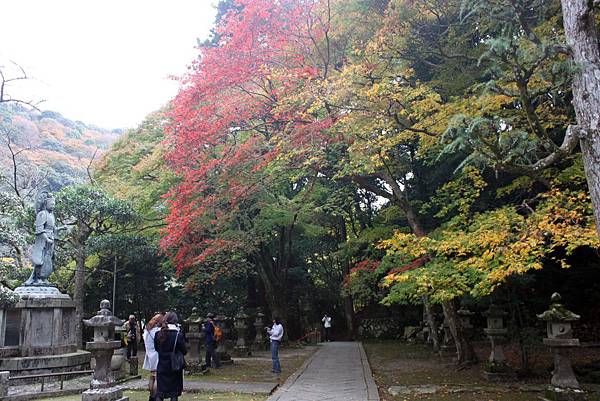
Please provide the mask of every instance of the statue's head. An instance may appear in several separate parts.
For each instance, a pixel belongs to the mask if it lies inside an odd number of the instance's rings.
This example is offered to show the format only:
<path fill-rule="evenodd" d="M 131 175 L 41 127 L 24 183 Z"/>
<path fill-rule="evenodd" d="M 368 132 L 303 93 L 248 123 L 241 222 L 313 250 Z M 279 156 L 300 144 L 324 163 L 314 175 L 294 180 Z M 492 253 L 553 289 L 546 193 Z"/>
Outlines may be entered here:
<path fill-rule="evenodd" d="M 51 193 L 44 191 L 38 196 L 36 211 L 38 213 L 42 210 L 44 210 L 53 211 L 53 210 L 55 206 L 55 199 Z"/>
<path fill-rule="evenodd" d="M 53 210 L 55 206 L 55 198 L 50 194 L 48 194 L 48 197 L 47 197 L 45 202 L 46 210 L 50 211 L 54 211 Z"/>

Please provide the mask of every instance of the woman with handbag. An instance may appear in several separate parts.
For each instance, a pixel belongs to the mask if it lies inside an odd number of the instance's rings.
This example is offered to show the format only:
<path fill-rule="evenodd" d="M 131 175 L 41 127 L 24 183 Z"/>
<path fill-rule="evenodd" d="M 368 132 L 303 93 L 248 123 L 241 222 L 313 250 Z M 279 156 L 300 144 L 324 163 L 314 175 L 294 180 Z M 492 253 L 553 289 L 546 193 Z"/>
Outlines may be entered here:
<path fill-rule="evenodd" d="M 161 401 L 167 399 L 173 401 L 177 401 L 183 390 L 183 376 L 184 360 L 183 356 L 187 352 L 185 340 L 184 336 L 177 324 L 178 320 L 177 316 L 175 312 L 167 312 L 164 323 L 160 331 L 155 335 L 155 348 L 158 353 L 157 378 L 157 391 L 156 399 Z"/>

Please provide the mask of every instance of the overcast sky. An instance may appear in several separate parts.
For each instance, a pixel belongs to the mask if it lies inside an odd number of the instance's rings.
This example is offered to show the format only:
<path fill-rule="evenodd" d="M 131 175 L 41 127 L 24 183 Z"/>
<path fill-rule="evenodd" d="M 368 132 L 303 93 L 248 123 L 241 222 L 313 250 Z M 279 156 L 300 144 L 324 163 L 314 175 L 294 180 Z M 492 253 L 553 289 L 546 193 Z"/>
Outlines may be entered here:
<path fill-rule="evenodd" d="M 195 49 L 197 38 L 206 39 L 216 15 L 215 0 L 2 0 L 0 20 L 0 65 L 6 65 L 9 59 L 19 63 L 33 79 L 9 89 L 9 94 L 35 100 L 46 99 L 39 108 L 59 112 L 68 118 L 108 128 L 134 127 L 149 113 L 159 108 L 176 94 L 178 84 L 168 79 L 169 75 L 181 75 L 199 52 Z"/>

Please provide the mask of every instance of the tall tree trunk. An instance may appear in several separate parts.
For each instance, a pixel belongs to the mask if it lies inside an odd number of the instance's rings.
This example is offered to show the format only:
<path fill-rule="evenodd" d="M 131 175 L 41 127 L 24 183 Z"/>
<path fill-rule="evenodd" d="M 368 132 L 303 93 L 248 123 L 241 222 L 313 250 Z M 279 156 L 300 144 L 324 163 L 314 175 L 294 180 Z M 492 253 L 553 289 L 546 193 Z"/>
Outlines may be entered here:
<path fill-rule="evenodd" d="M 428 296 L 424 295 L 422 298 L 424 310 L 425 317 L 428 325 L 430 329 L 430 333 L 429 334 L 432 341 L 434 351 L 440 351 L 440 342 L 438 334 L 438 329 L 433 311 L 433 309 Z"/>
<path fill-rule="evenodd" d="M 74 282 L 74 295 L 73 297 L 75 305 L 76 319 L 75 325 L 76 329 L 76 335 L 75 337 L 79 343 L 78 346 L 83 346 L 82 325 L 82 321 L 84 317 L 84 303 L 85 281 L 85 265 L 86 255 L 83 246 L 77 250 Z"/>
<path fill-rule="evenodd" d="M 589 189 L 593 205 L 597 231 L 600 237 L 600 52 L 598 44 L 598 34 L 596 29 L 594 8 L 600 0 L 562 0 L 563 20 L 565 31 L 566 40 L 577 68 L 573 81 L 573 103 L 576 115 L 577 127 L 570 126 L 568 130 L 574 130 L 575 134 L 579 135 L 585 170 Z"/>
<path fill-rule="evenodd" d="M 260 251 L 260 255 L 254 255 L 252 259 L 256 268 L 262 284 L 264 288 L 265 300 L 272 314 L 278 317 L 284 321 L 287 319 L 287 304 L 285 286 L 274 273 L 274 262 L 270 254 L 265 247 L 261 247 Z"/>
<path fill-rule="evenodd" d="M 75 270 L 73 299 L 75 304 L 76 320 L 75 324 L 76 330 L 76 338 L 80 345 L 83 346 L 82 323 L 84 316 L 85 279 L 85 262 L 87 257 L 86 250 L 86 243 L 90 235 L 90 229 L 84 224 L 80 222 L 77 226 L 77 232 L 75 242 L 76 253 L 75 258 L 76 263 Z"/>
<path fill-rule="evenodd" d="M 354 318 L 353 299 L 349 294 L 342 297 L 344 309 L 345 321 L 347 330 L 350 337 L 353 338 L 355 337 L 355 329 Z M 341 239 L 345 243 L 347 240 L 347 236 L 346 223 L 344 219 L 340 215 L 339 220 Z M 347 257 L 345 257 L 342 263 L 343 265 L 343 277 L 346 277 L 350 272 L 350 265 L 349 261 Z"/>
<path fill-rule="evenodd" d="M 477 362 L 477 358 L 471 342 L 469 340 L 465 334 L 461 321 L 456 310 L 455 300 L 442 302 L 443 311 L 456 345 L 457 351 L 457 361 L 458 365 L 462 365 L 471 364 Z"/>

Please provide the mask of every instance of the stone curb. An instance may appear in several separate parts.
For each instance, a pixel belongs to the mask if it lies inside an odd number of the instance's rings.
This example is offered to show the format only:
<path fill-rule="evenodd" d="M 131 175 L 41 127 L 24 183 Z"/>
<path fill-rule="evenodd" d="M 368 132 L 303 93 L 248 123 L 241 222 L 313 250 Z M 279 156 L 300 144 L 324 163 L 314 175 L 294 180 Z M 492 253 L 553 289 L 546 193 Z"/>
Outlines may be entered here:
<path fill-rule="evenodd" d="M 236 382 L 238 383 L 229 382 L 186 381 L 184 379 L 184 385 L 183 392 L 188 393 L 215 392 L 232 392 L 244 394 L 258 394 L 267 395 L 271 394 L 278 385 L 277 383 L 261 382 Z M 126 390 L 143 391 L 147 391 L 147 382 L 134 381 L 127 384 L 122 384 L 119 386 Z"/>
<path fill-rule="evenodd" d="M 378 393 L 378 389 L 375 383 L 373 376 L 367 356 L 362 343 L 360 341 L 359 346 L 361 357 L 361 361 L 363 369 L 363 374 L 367 388 L 367 401 L 381 401 Z"/>
<path fill-rule="evenodd" d="M 0 401 L 27 401 L 31 400 L 44 398 L 59 397 L 71 395 L 81 394 L 87 387 L 85 388 L 79 388 L 59 390 L 52 390 L 41 392 L 33 393 L 29 393 L 9 395 L 5 397 L 0 397 Z"/>

